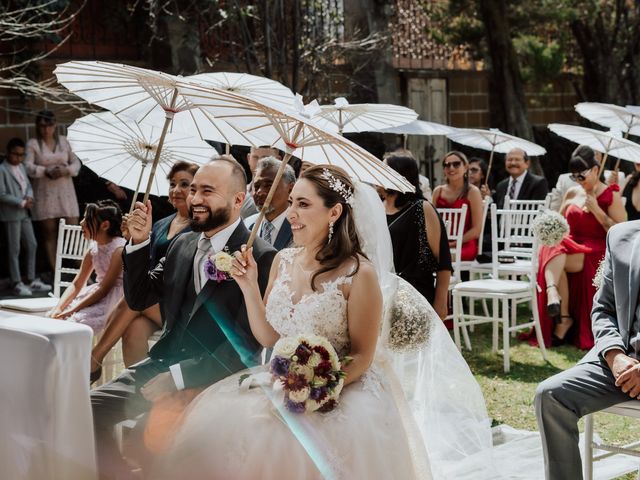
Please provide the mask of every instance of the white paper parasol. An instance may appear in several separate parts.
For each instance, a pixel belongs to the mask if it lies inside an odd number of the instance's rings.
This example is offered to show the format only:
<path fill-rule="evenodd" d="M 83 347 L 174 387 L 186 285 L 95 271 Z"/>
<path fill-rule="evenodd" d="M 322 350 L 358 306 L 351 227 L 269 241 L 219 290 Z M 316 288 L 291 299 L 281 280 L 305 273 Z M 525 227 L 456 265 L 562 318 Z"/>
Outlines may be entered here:
<path fill-rule="evenodd" d="M 244 105 L 221 101 L 217 93 L 197 85 L 184 85 L 180 86 L 183 96 L 199 108 L 208 111 L 215 117 L 234 125 L 243 132 L 254 133 L 260 138 L 267 140 L 267 144 L 284 150 L 286 154 L 252 232 L 249 242 L 252 242 L 271 200 L 273 192 L 277 186 L 285 166 L 292 155 L 317 164 L 332 164 L 342 167 L 353 177 L 361 181 L 404 192 L 414 190 L 413 186 L 402 176 L 360 147 L 335 133 L 324 131 L 312 118 L 319 108 L 315 102 L 310 106 L 304 106 L 299 98 L 296 103 L 298 112 L 283 110 L 272 104 L 262 103 L 246 98 Z"/>
<path fill-rule="evenodd" d="M 164 135 L 169 131 L 181 131 L 200 138 L 231 144 L 258 146 L 264 142 L 255 138 L 250 134 L 245 134 L 223 121 L 215 119 L 208 113 L 195 108 L 181 96 L 177 86 L 180 78 L 163 73 L 132 66 L 104 62 L 90 61 L 77 62 L 71 61 L 57 66 L 54 72 L 59 82 L 71 91 L 88 102 L 105 108 L 117 114 L 129 117 L 136 121 L 162 126 L 162 132 L 158 141 L 158 149 L 153 162 L 145 195 L 145 202 L 148 196 L 164 141 Z M 228 92 L 220 92 L 227 98 L 232 94 Z"/>
<path fill-rule="evenodd" d="M 405 107 L 387 104 L 350 104 L 343 96 L 335 99 L 334 105 L 322 105 L 315 118 L 317 125 L 327 131 L 336 131 L 340 133 L 353 133 L 369 131 L 376 131 L 409 123 L 417 119 L 418 114 L 414 111 Z"/>
<path fill-rule="evenodd" d="M 75 154 L 81 159 L 86 166 L 102 177 L 122 187 L 128 188 L 134 191 L 134 203 L 144 174 L 152 163 L 157 151 L 161 128 L 146 124 L 139 124 L 129 119 L 124 119 L 110 112 L 101 112 L 88 115 L 77 120 L 69 127 L 67 137 Z M 156 171 L 151 193 L 155 195 L 166 195 L 170 184 L 166 177 L 173 164 L 180 160 L 200 164 L 206 163 L 217 155 L 217 151 L 204 141 L 180 132 L 167 134 Z"/>
<path fill-rule="evenodd" d="M 543 155 L 547 152 L 544 148 L 534 143 L 506 133 L 502 132 L 498 129 L 491 129 L 487 130 L 479 129 L 471 129 L 457 128 L 452 133 L 446 134 L 449 139 L 461 144 L 491 152 L 489 162 L 486 179 L 490 176 L 492 165 L 494 152 L 505 154 L 515 148 L 523 150 L 530 156 L 536 156 Z"/>
<path fill-rule="evenodd" d="M 640 146 L 634 142 L 623 138 L 619 132 L 603 131 L 573 125 L 555 124 L 551 124 L 547 127 L 558 135 L 581 145 L 586 145 L 604 154 L 600 169 L 602 172 L 607 156 L 611 155 L 620 159 L 631 161 L 635 163 L 640 163 Z"/>

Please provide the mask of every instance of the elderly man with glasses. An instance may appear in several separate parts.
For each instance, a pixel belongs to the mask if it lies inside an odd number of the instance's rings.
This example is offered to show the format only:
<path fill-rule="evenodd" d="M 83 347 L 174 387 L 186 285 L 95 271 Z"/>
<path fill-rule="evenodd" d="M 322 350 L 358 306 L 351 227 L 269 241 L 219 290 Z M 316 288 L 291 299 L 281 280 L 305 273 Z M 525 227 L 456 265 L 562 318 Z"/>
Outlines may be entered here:
<path fill-rule="evenodd" d="M 548 192 L 548 184 L 545 178 L 528 172 L 530 164 L 528 155 L 522 149 L 516 148 L 508 152 L 505 158 L 505 169 L 510 176 L 498 183 L 494 197 L 498 208 L 503 208 L 505 197 L 508 195 L 511 200 L 544 200 Z"/>

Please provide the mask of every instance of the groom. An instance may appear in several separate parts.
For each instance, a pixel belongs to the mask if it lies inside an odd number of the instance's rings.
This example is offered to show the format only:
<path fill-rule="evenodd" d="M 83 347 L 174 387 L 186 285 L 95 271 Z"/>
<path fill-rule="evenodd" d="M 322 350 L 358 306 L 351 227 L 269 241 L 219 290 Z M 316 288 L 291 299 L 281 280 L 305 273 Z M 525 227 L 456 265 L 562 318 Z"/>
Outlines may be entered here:
<path fill-rule="evenodd" d="M 208 279 L 206 270 L 208 258 L 223 250 L 232 253 L 248 241 L 249 233 L 239 218 L 246 191 L 246 178 L 243 168 L 231 157 L 221 157 L 199 168 L 194 177 L 188 199 L 193 233 L 184 234 L 171 243 L 166 255 L 153 270 L 148 271 L 149 237 L 152 222 L 149 202 L 146 207 L 139 203 L 128 224 L 132 238 L 124 253 L 124 284 L 126 301 L 132 309 L 141 311 L 156 303 L 160 302 L 164 327 L 161 337 L 150 351 L 148 358 L 126 370 L 115 380 L 91 392 L 100 479 L 128 478 L 129 471 L 119 452 L 113 437 L 113 425 L 149 411 L 152 403 L 167 394 L 187 388 L 204 387 L 248 366 L 259 364 L 260 346 L 251 333 L 243 296 L 235 281 L 229 278 L 220 281 Z M 258 265 L 259 285 L 264 294 L 275 250 L 259 238 L 255 240 L 253 252 Z"/>
<path fill-rule="evenodd" d="M 640 303 L 638 299 L 640 291 L 640 221 L 619 223 L 609 230 L 604 267 L 603 281 L 594 298 L 592 314 L 592 327 L 596 344 L 577 365 L 542 382 L 536 392 L 535 407 L 543 442 L 546 476 L 547 480 L 582 479 L 582 468 L 578 444 L 578 421 L 580 417 L 632 399 L 640 399 Z"/>

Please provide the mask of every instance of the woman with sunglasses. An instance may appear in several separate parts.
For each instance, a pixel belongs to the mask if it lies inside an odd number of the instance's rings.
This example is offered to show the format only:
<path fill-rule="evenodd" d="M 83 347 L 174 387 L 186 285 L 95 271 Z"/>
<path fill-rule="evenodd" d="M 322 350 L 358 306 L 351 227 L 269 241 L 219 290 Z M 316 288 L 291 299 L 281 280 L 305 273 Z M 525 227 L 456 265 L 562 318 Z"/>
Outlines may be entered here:
<path fill-rule="evenodd" d="M 59 220 L 63 217 L 68 224 L 78 224 L 79 208 L 72 178 L 78 175 L 81 165 L 79 161 L 72 151 L 67 139 L 57 133 L 55 113 L 48 110 L 41 110 L 36 116 L 35 124 L 36 128 L 36 138 L 30 139 L 26 145 L 26 155 L 24 163 L 28 174 L 31 179 L 34 192 L 34 204 L 32 210 L 32 219 L 36 222 L 52 271 L 55 267 L 55 262 Z"/>
<path fill-rule="evenodd" d="M 461 208 L 464 204 L 469 205 L 465 222 L 461 257 L 461 261 L 471 261 L 475 259 L 478 253 L 478 240 L 481 230 L 483 204 L 480 190 L 469 182 L 468 169 L 470 164 L 463 152 L 453 151 L 445 155 L 442 164 L 447 184 L 436 187 L 433 193 L 433 202 L 437 208 Z"/>
<path fill-rule="evenodd" d="M 570 231 L 560 244 L 552 247 L 544 246 L 540 248 L 539 267 L 537 281 L 541 288 L 538 298 L 541 326 L 547 346 L 566 343 L 570 330 L 573 343 L 580 349 L 590 349 L 594 343 L 591 327 L 592 300 L 595 293 L 593 278 L 605 252 L 607 230 L 615 224 L 626 220 L 618 185 L 607 185 L 601 181 L 599 172 L 600 166 L 592 149 L 587 146 L 580 146 L 573 153 L 568 165 L 572 179 L 580 185 L 569 189 L 564 197 L 560 212 L 567 219 Z"/>

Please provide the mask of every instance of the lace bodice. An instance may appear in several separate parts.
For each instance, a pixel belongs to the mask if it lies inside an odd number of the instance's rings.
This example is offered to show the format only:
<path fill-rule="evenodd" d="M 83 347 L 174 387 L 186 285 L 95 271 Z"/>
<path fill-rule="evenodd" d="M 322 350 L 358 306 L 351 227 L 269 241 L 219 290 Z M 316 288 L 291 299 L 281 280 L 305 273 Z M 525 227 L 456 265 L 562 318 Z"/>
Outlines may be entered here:
<path fill-rule="evenodd" d="M 349 353 L 350 346 L 347 317 L 347 301 L 340 287 L 351 282 L 351 277 L 343 275 L 331 281 L 320 282 L 320 288 L 316 291 L 305 294 L 298 301 L 294 303 L 294 293 L 290 287 L 292 268 L 299 248 L 283 249 L 280 253 L 280 262 L 278 274 L 271 291 L 266 306 L 266 319 L 281 336 L 290 336 L 308 333 L 323 336 L 329 340 L 340 356 Z"/>

